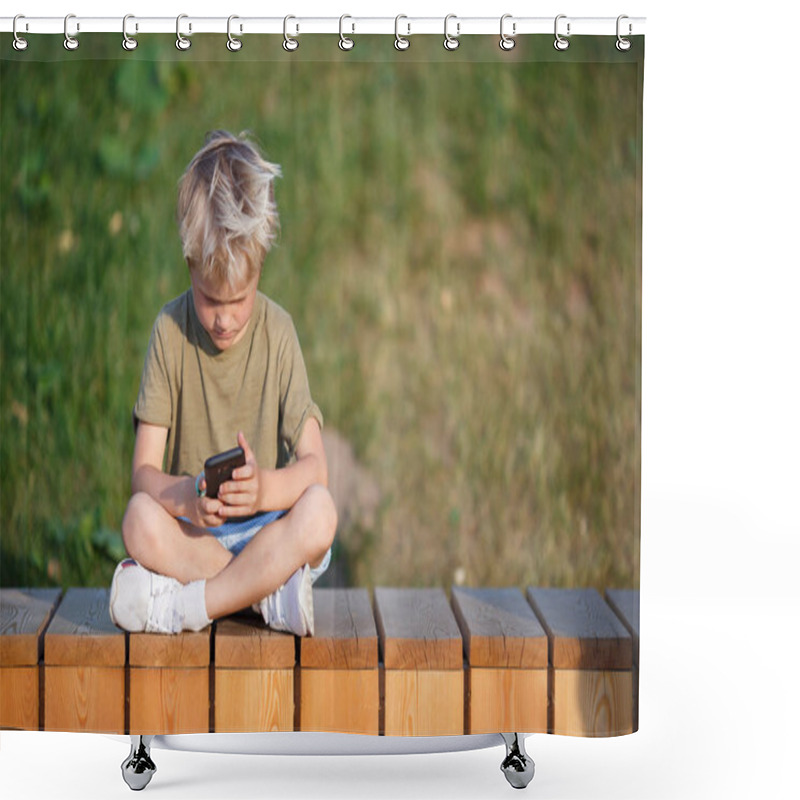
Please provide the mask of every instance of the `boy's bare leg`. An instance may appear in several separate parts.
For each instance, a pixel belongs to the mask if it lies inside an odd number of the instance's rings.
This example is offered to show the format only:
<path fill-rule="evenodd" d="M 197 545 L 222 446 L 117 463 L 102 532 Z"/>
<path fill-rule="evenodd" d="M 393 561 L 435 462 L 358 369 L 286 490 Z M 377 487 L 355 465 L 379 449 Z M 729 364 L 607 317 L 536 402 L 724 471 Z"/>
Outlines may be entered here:
<path fill-rule="evenodd" d="M 303 494 L 295 505 L 285 516 L 259 531 L 235 559 L 215 537 L 192 525 L 175 519 L 155 500 L 140 492 L 131 499 L 123 524 L 123 536 L 128 553 L 145 568 L 176 579 L 182 583 L 206 579 L 206 614 L 213 619 L 247 608 L 278 589 L 297 569 L 308 563 L 313 567 L 319 564 L 330 546 L 336 529 L 336 511 L 328 490 L 321 486 L 312 486 Z"/>
<path fill-rule="evenodd" d="M 313 567 L 320 564 L 333 540 L 336 527 L 336 511 L 330 495 L 324 487 L 316 485 L 309 488 L 286 515 L 259 531 L 236 558 L 232 559 L 221 572 L 206 581 L 206 612 L 212 620 L 248 607 L 276 590 L 298 569 L 307 563 Z"/>
<path fill-rule="evenodd" d="M 174 578 L 185 584 L 197 580 L 211 578 L 225 568 L 232 558 L 231 553 L 224 548 L 214 536 L 186 522 L 175 519 L 155 500 L 145 493 L 138 493 L 131 498 L 122 525 L 123 541 L 130 556 L 147 569 Z"/>

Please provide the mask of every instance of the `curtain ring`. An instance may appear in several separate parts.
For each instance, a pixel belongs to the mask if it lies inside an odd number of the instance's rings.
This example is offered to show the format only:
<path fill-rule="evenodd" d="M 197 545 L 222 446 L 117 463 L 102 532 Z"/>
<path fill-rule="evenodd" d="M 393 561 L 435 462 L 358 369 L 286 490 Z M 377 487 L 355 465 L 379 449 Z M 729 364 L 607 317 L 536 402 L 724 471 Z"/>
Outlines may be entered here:
<path fill-rule="evenodd" d="M 135 50 L 138 45 L 138 40 L 127 35 L 127 23 L 128 19 L 135 19 L 134 15 L 128 14 L 123 17 L 122 32 L 123 36 L 122 47 L 127 51 Z"/>
<path fill-rule="evenodd" d="M 565 14 L 556 15 L 554 29 L 555 38 L 554 45 L 555 49 L 562 51 L 566 50 L 569 46 L 569 40 L 560 35 L 558 30 L 559 20 L 568 18 Z M 570 24 L 568 21 L 567 26 L 567 36 L 570 36 Z"/>
<path fill-rule="evenodd" d="M 500 38 L 499 45 L 502 50 L 509 51 L 514 48 L 515 42 L 513 35 L 515 31 L 515 23 L 512 23 L 512 33 L 511 37 L 504 32 L 504 24 L 506 19 L 512 18 L 512 14 L 505 14 L 501 17 L 500 24 Z"/>
<path fill-rule="evenodd" d="M 342 51 L 349 51 L 354 47 L 354 43 L 353 39 L 344 36 L 343 29 L 343 24 L 345 19 L 353 19 L 349 14 L 345 14 L 340 17 L 339 24 L 339 46 Z M 354 30 L 354 23 L 353 25 L 353 32 Z"/>
<path fill-rule="evenodd" d="M 410 39 L 400 36 L 399 31 L 399 21 L 402 19 L 407 19 L 407 15 L 398 15 L 395 20 L 395 39 L 394 46 L 399 51 L 406 51 L 410 46 Z M 410 24 L 408 24 L 408 33 L 410 36 Z"/>
<path fill-rule="evenodd" d="M 77 38 L 71 36 L 68 32 L 68 24 L 70 19 L 76 18 L 76 14 L 69 14 L 65 16 L 64 25 L 64 48 L 68 50 L 72 51 L 78 48 L 79 42 Z M 76 29 L 79 30 L 79 24 Z"/>
<path fill-rule="evenodd" d="M 621 36 L 620 29 L 620 24 L 623 19 L 629 19 L 628 15 L 620 15 L 617 19 L 616 32 L 617 36 L 616 47 L 619 51 L 623 52 L 628 51 L 631 47 L 631 41 L 628 39 Z M 629 22 L 629 34 L 631 33 L 631 26 Z"/>
<path fill-rule="evenodd" d="M 449 51 L 454 51 L 459 47 L 460 43 L 458 37 L 460 34 L 460 23 L 456 22 L 456 36 L 452 36 L 448 31 L 448 23 L 450 19 L 457 19 L 456 14 L 449 14 L 445 17 L 444 26 L 444 38 L 443 47 Z"/>
<path fill-rule="evenodd" d="M 227 29 L 227 34 L 228 40 L 226 45 L 230 52 L 234 52 L 239 51 L 243 45 L 242 40 L 232 35 L 231 26 L 232 21 L 240 18 L 235 15 L 228 16 Z"/>
<path fill-rule="evenodd" d="M 188 18 L 188 14 L 178 14 L 176 21 L 176 40 L 175 44 L 176 48 L 182 51 L 185 51 L 189 49 L 191 45 L 191 40 L 188 38 L 182 35 L 180 28 L 181 20 Z M 191 30 L 191 23 L 190 25 L 190 32 Z"/>
<path fill-rule="evenodd" d="M 25 15 L 18 14 L 13 19 L 13 24 L 12 28 L 13 32 L 13 46 L 16 51 L 24 51 L 28 46 L 28 41 L 17 33 L 17 22 L 21 19 L 25 19 Z"/>
<path fill-rule="evenodd" d="M 299 42 L 297 38 L 289 36 L 288 31 L 288 21 L 297 18 L 292 15 L 288 15 L 284 18 L 283 31 L 284 38 L 283 47 L 287 52 L 292 52 L 298 49 L 299 45 Z M 299 26 L 295 26 L 298 33 L 299 33 Z"/>

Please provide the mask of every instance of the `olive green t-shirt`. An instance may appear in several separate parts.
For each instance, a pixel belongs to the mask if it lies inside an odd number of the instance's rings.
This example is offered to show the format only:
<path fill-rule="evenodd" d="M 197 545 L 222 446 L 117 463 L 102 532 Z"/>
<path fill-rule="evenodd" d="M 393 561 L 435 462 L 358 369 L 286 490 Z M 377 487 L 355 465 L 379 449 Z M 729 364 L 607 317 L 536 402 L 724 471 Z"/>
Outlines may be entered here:
<path fill-rule="evenodd" d="M 289 314 L 259 291 L 244 337 L 223 352 L 215 346 L 196 315 L 191 289 L 164 306 L 155 322 L 146 357 L 138 396 L 134 409 L 134 420 L 165 427 L 168 431 L 165 471 L 174 475 L 197 475 L 208 457 L 237 445 L 237 431 L 243 432 L 261 467 L 282 467 L 292 459 L 306 420 L 312 415 L 322 425 L 321 412 L 311 398 L 305 366 L 294 326 Z"/>

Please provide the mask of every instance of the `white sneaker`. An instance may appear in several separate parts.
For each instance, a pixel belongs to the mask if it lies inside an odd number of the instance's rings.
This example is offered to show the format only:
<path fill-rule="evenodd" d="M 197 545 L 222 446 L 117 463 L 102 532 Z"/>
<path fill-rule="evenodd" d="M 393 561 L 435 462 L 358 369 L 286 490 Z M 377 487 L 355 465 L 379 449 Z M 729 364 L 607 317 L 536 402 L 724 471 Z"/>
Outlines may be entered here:
<path fill-rule="evenodd" d="M 112 580 L 109 607 L 111 619 L 119 627 L 130 632 L 180 633 L 183 629 L 183 615 L 177 602 L 178 595 L 183 587 L 179 581 L 147 570 L 132 559 L 125 559 L 117 566 Z"/>
<path fill-rule="evenodd" d="M 309 566 L 305 565 L 294 573 L 284 585 L 254 606 L 254 610 L 261 614 L 266 624 L 274 630 L 289 632 L 299 636 L 314 636 L 314 615 L 312 585 Z"/>

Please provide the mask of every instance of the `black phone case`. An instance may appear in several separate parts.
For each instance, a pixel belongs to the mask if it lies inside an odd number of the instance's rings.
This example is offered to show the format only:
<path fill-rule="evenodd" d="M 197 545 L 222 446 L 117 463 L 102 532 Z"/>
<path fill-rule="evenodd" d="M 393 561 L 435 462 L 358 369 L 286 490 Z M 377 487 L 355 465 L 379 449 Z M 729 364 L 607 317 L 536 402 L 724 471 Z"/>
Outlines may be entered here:
<path fill-rule="evenodd" d="M 206 482 L 206 496 L 216 498 L 222 484 L 231 479 L 233 470 L 240 466 L 244 466 L 246 462 L 244 452 L 241 447 L 236 447 L 230 450 L 217 454 L 207 459 L 204 466 L 204 471 Z"/>

